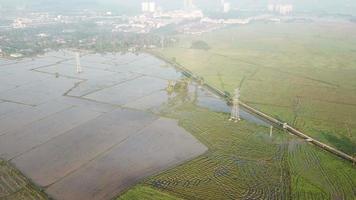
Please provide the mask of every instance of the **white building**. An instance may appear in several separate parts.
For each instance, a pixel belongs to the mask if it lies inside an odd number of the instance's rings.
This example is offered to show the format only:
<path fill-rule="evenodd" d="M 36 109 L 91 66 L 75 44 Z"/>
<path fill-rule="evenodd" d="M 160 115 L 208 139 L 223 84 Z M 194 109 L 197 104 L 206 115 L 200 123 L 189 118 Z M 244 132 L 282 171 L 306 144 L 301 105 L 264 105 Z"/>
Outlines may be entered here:
<path fill-rule="evenodd" d="M 32 20 L 27 18 L 17 18 L 13 21 L 12 26 L 14 28 L 25 28 L 30 24 L 32 23 Z"/>
<path fill-rule="evenodd" d="M 144 1 L 143 3 L 142 1 L 141 8 L 142 12 L 156 12 L 156 3 L 153 1 Z"/>
<path fill-rule="evenodd" d="M 231 8 L 231 4 L 227 2 L 224 2 L 223 5 L 223 12 L 226 13 L 230 12 Z"/>
<path fill-rule="evenodd" d="M 149 3 L 146 1 L 145 1 L 141 3 L 141 11 L 143 12 L 147 12 L 149 9 Z"/>
<path fill-rule="evenodd" d="M 293 12 L 293 8 L 294 9 L 292 4 L 269 4 L 267 7 L 268 11 L 277 13 L 283 15 L 287 15 Z"/>
<path fill-rule="evenodd" d="M 184 8 L 187 10 L 193 9 L 194 7 L 193 0 L 184 0 Z"/>
<path fill-rule="evenodd" d="M 156 10 L 156 6 L 155 2 L 151 2 L 153 1 L 149 2 L 149 10 L 147 11 L 151 12 L 155 12 Z"/>
<path fill-rule="evenodd" d="M 16 58 L 21 58 L 23 55 L 20 53 L 14 53 L 9 55 L 11 56 L 9 57 Z"/>
<path fill-rule="evenodd" d="M 196 10 L 192 10 L 188 11 L 184 10 L 177 10 L 165 12 L 159 13 L 155 13 L 154 17 L 157 18 L 170 18 L 174 21 L 178 20 L 178 21 L 182 19 L 198 19 L 203 18 L 204 15 L 202 11 L 197 9 Z"/>
<path fill-rule="evenodd" d="M 292 13 L 293 9 L 293 5 L 289 4 L 287 5 L 282 5 L 279 7 L 277 7 L 280 14 L 285 15 Z"/>
<path fill-rule="evenodd" d="M 37 36 L 43 38 L 48 37 L 48 35 L 44 33 L 40 33 L 38 34 L 37 35 Z"/>

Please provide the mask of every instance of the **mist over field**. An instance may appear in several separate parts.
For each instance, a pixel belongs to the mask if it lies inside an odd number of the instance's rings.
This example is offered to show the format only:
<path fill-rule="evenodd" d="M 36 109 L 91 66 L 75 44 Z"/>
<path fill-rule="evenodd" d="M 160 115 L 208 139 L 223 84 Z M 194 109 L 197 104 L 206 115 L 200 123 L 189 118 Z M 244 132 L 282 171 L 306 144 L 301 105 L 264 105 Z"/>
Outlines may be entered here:
<path fill-rule="evenodd" d="M 356 188 L 356 0 L 0 0 L 0 199 L 73 200 L 131 200 L 135 199 L 156 200 L 235 199 L 310 200 L 340 199 L 355 200 Z"/>

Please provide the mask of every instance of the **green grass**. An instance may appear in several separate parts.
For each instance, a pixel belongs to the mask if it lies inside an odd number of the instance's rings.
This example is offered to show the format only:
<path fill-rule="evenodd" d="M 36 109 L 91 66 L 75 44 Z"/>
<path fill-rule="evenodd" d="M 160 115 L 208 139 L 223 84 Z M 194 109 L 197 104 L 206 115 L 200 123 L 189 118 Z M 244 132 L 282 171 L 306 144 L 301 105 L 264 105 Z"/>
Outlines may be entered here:
<path fill-rule="evenodd" d="M 237 87 L 241 87 L 241 99 L 251 105 L 304 131 L 308 134 L 343 151 L 352 155 L 356 154 L 356 102 L 356 24 L 340 22 L 308 23 L 255 24 L 228 28 L 199 36 L 180 36 L 179 44 L 173 47 L 157 51 L 168 59 L 175 58 L 177 62 L 204 78 L 207 82 L 221 89 L 231 93 Z M 206 50 L 190 49 L 191 42 L 199 39 L 206 42 L 212 49 Z M 329 137 L 330 133 L 334 138 Z"/>
<path fill-rule="evenodd" d="M 206 80 L 209 83 L 225 91 L 232 92 L 234 88 L 240 87 L 243 100 L 253 106 L 295 126 L 316 138 L 350 154 L 356 154 L 356 120 L 356 93 L 356 26 L 342 23 L 326 24 L 256 24 L 226 29 L 206 34 L 199 38 L 209 44 L 210 50 L 189 49 L 191 42 L 197 39 L 193 36 L 181 36 L 180 43 L 175 47 L 158 51 L 169 59 L 174 58 L 178 62 Z M 206 113 L 198 116 L 187 117 L 186 115 L 175 118 L 185 121 L 182 125 L 202 141 L 209 145 L 211 151 L 203 157 L 157 176 L 150 182 L 145 182 L 188 199 L 198 198 L 203 199 L 319 199 L 355 199 L 356 172 L 351 164 L 315 147 L 295 138 L 280 136 L 279 142 L 266 140 L 258 141 L 259 132 L 268 132 L 241 122 L 229 135 L 228 127 L 222 119 L 207 120 L 211 114 Z M 223 169 L 228 172 L 221 178 L 211 178 L 215 169 Z M 200 184 L 188 187 L 180 186 L 181 182 L 198 180 Z M 229 158 L 233 155 L 241 160 L 236 167 Z M 191 112 L 202 112 L 194 109 L 187 109 L 186 113 Z M 210 163 L 208 169 L 203 168 L 205 163 Z M 192 128 L 200 125 L 207 128 Z M 210 177 L 209 181 L 204 181 L 204 177 Z M 209 138 L 207 133 L 211 133 L 212 138 Z M 206 133 L 202 137 L 199 132 Z"/>
<path fill-rule="evenodd" d="M 184 199 L 281 199 L 318 199 L 322 200 L 335 198 L 352 199 L 355 195 L 356 181 L 356 173 L 351 164 L 328 153 L 295 137 L 275 129 L 272 137 L 269 136 L 269 128 L 243 121 L 236 123 L 229 122 L 227 114 L 214 112 L 198 107 L 191 103 L 181 103 L 173 99 L 162 112 L 163 116 L 177 119 L 180 125 L 209 147 L 209 152 L 193 160 L 167 171 L 144 180 L 139 186 L 147 186 L 162 192 Z M 137 197 L 142 194 L 138 190 Z"/>

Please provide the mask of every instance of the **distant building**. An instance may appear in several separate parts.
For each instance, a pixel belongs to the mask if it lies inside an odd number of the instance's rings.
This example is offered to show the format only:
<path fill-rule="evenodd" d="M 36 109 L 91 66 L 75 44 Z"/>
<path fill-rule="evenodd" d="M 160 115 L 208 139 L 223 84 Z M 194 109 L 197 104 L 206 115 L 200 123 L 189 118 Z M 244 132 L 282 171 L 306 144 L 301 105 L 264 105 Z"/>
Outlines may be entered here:
<path fill-rule="evenodd" d="M 48 35 L 44 33 L 40 33 L 38 34 L 37 35 L 37 36 L 43 38 L 48 37 Z"/>
<path fill-rule="evenodd" d="M 184 8 L 187 10 L 193 9 L 194 7 L 193 0 L 184 0 Z"/>
<path fill-rule="evenodd" d="M 267 7 L 268 11 L 277 13 L 283 15 L 287 15 L 291 13 L 292 13 L 294 8 L 292 4 L 269 4 Z"/>
<path fill-rule="evenodd" d="M 156 6 L 155 2 L 149 2 L 149 12 L 155 12 L 156 10 Z"/>
<path fill-rule="evenodd" d="M 142 2 L 141 5 L 141 11 L 143 12 L 147 12 L 149 10 L 149 6 L 148 2 L 144 1 L 146 2 Z"/>
<path fill-rule="evenodd" d="M 161 13 L 157 13 L 153 16 L 156 18 L 169 18 L 177 20 L 182 19 L 196 19 L 203 18 L 204 15 L 202 11 L 197 9 L 196 10 L 192 10 L 188 11 L 184 10 L 177 10 L 166 12 Z"/>
<path fill-rule="evenodd" d="M 11 56 L 9 57 L 16 58 L 21 58 L 23 55 L 20 53 L 14 53 L 9 55 Z"/>
<path fill-rule="evenodd" d="M 231 4 L 227 2 L 224 2 L 223 5 L 223 12 L 226 13 L 230 12 L 231 8 Z"/>
<path fill-rule="evenodd" d="M 32 20 L 31 19 L 23 18 L 17 18 L 13 21 L 12 26 L 14 28 L 26 28 L 28 24 L 32 23 Z"/>
<path fill-rule="evenodd" d="M 220 0 L 220 4 L 223 12 L 226 13 L 230 12 L 231 8 L 231 6 L 230 2 L 228 2 L 224 0 Z"/>
<path fill-rule="evenodd" d="M 153 1 L 144 1 L 143 3 L 142 1 L 141 8 L 142 12 L 156 12 L 156 3 Z"/>

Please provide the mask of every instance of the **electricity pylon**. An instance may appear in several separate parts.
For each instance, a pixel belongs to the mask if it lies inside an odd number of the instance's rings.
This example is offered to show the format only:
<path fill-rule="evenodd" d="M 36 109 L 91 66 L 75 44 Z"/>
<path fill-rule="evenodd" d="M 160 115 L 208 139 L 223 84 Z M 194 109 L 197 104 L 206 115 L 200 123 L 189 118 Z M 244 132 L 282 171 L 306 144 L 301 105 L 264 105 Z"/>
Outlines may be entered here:
<path fill-rule="evenodd" d="M 82 71 L 82 69 L 80 61 L 80 56 L 79 52 L 76 52 L 76 67 L 77 73 L 81 73 Z"/>
<path fill-rule="evenodd" d="M 230 121 L 232 121 L 236 122 L 240 121 L 240 117 L 239 102 L 240 93 L 238 87 L 235 91 L 235 93 L 233 97 L 232 104 L 233 104 L 232 107 Z"/>

